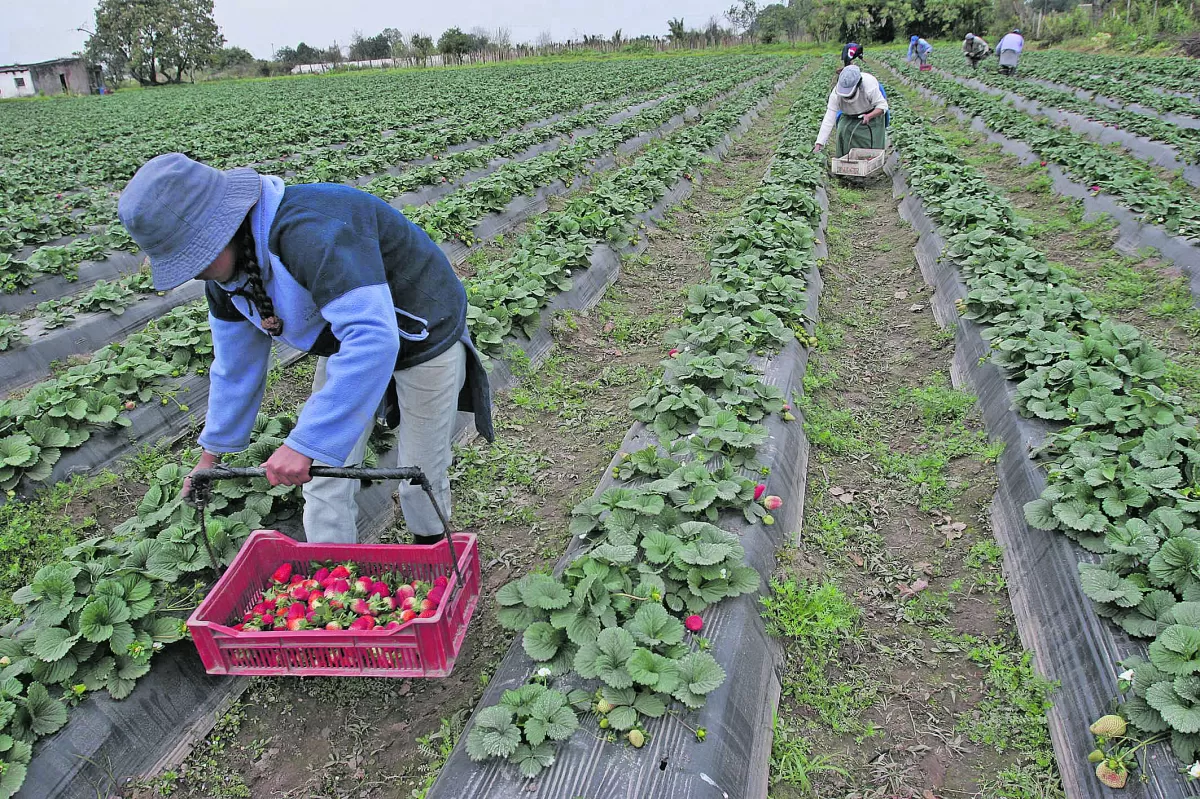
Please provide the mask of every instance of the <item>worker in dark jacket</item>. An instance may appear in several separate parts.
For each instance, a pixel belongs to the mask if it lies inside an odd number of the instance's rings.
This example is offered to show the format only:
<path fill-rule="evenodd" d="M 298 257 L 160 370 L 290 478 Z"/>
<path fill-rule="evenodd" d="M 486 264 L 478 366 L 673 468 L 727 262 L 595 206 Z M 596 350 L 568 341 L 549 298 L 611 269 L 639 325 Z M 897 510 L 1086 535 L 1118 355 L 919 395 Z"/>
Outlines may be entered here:
<path fill-rule="evenodd" d="M 841 57 L 843 66 L 850 66 L 855 59 L 862 61 L 864 58 L 864 49 L 861 44 L 854 42 L 848 42 L 843 48 Z"/>
<path fill-rule="evenodd" d="M 979 62 L 986 58 L 990 52 L 990 48 L 986 41 L 980 37 L 972 33 L 968 33 L 965 38 L 962 47 L 964 56 L 972 69 L 977 69 Z"/>
<path fill-rule="evenodd" d="M 442 250 L 419 228 L 377 196 L 335 183 L 285 186 L 281 179 L 244 168 L 222 172 L 177 153 L 155 157 L 138 171 L 119 198 L 119 217 L 150 260 L 155 289 L 165 292 L 193 279 L 205 280 L 214 351 L 207 420 L 198 442 L 204 450 L 196 469 L 211 467 L 225 454 L 246 449 L 265 389 L 274 338 L 319 357 L 312 392 L 290 434 L 264 464 L 271 485 L 304 485 L 304 524 L 308 541 L 355 543 L 357 480 L 311 477 L 311 465 L 360 465 L 378 412 L 390 396 L 398 408 L 399 465 L 422 468 L 444 510 L 450 509 L 448 470 L 457 410 L 474 410 L 477 430 L 492 438 L 487 376 L 466 332 L 466 293 Z M 421 543 L 436 542 L 442 527 L 425 493 L 406 482 L 400 489 L 400 503 L 407 525 Z"/>

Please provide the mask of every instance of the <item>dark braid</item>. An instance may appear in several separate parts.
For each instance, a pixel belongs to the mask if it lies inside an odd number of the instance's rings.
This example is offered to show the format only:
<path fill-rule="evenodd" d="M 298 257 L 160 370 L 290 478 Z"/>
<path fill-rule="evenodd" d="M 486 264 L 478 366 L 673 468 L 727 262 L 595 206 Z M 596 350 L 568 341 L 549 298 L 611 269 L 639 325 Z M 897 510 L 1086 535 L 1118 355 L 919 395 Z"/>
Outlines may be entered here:
<path fill-rule="evenodd" d="M 247 297 L 260 315 L 263 329 L 271 336 L 280 336 L 283 331 L 283 321 L 276 316 L 273 302 L 267 293 L 263 283 L 262 274 L 257 258 L 255 243 L 250 227 L 250 221 L 248 216 L 243 222 L 235 237 L 238 270 L 246 275 L 247 281 L 244 290 Z"/>

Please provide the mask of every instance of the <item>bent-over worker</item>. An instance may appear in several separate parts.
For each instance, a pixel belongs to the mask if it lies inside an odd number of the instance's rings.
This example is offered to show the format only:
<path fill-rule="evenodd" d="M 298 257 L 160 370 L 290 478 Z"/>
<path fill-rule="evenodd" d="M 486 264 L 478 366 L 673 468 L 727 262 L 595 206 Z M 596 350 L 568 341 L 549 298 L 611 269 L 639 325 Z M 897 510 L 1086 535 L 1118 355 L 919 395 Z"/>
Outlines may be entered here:
<path fill-rule="evenodd" d="M 848 42 L 843 48 L 841 57 L 843 66 L 850 66 L 855 59 L 862 61 L 864 58 L 864 48 L 861 44 L 854 42 Z"/>
<path fill-rule="evenodd" d="M 884 118 L 889 106 L 877 79 L 856 65 L 851 65 L 841 71 L 836 85 L 830 93 L 825 114 L 814 147 L 814 152 L 821 152 L 836 124 L 835 157 L 843 157 L 853 148 L 886 149 L 886 122 Z"/>
<path fill-rule="evenodd" d="M 927 40 L 915 35 L 911 37 L 907 57 L 907 61 L 911 63 L 915 54 L 921 68 L 928 66 L 933 47 Z"/>
<path fill-rule="evenodd" d="M 986 41 L 980 37 L 972 33 L 968 33 L 965 38 L 962 47 L 964 55 L 967 61 L 973 69 L 977 69 L 978 65 L 990 52 L 990 48 Z"/>
<path fill-rule="evenodd" d="M 1002 74 L 1011 75 L 1015 73 L 1024 44 L 1024 39 L 1019 29 L 1015 29 L 1000 39 L 996 51 L 999 61 L 999 69 Z"/>
<path fill-rule="evenodd" d="M 358 480 L 311 477 L 311 465 L 359 466 L 379 410 L 398 428 L 398 464 L 422 469 L 443 511 L 450 513 L 451 442 L 458 409 L 474 411 L 477 430 L 492 439 L 488 378 L 466 330 L 466 293 L 445 255 L 426 233 L 384 201 L 358 189 L 332 184 L 285 185 L 281 179 L 243 168 L 221 172 L 177 152 L 156 157 L 141 167 L 119 197 L 119 217 L 150 260 L 154 287 L 165 292 L 193 279 L 204 280 L 214 349 L 206 423 L 198 440 L 203 450 L 196 469 L 212 467 L 225 454 L 246 449 L 264 394 L 274 338 L 318 357 L 312 391 L 289 435 L 264 464 L 271 485 L 303 485 L 305 530 L 308 541 L 355 543 Z M 398 490 L 403 517 L 419 543 L 436 543 L 443 527 L 423 490 L 406 482 Z"/>

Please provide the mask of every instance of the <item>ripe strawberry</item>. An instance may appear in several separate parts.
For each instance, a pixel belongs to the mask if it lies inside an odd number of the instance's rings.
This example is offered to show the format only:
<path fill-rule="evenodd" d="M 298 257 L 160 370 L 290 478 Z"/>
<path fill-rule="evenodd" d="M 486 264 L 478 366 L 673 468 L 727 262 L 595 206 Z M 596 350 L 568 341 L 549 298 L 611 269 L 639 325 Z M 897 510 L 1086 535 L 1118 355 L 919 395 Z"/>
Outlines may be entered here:
<path fill-rule="evenodd" d="M 756 502 L 760 500 L 766 489 L 765 484 L 760 483 L 755 486 L 753 498 Z"/>
<path fill-rule="evenodd" d="M 373 583 L 370 577 L 363 576 L 356 579 L 351 586 L 351 593 L 357 596 L 365 596 L 370 593 Z"/>
<path fill-rule="evenodd" d="M 301 602 L 307 602 L 311 594 L 310 590 L 306 588 L 301 584 L 295 584 L 288 594 L 295 600 Z"/>
<path fill-rule="evenodd" d="M 302 617 L 297 618 L 292 618 L 288 619 L 286 626 L 289 631 L 300 631 L 308 628 L 309 624 L 308 620 Z"/>
<path fill-rule="evenodd" d="M 1110 714 L 1102 717 L 1095 722 L 1090 727 L 1090 731 L 1094 735 L 1106 738 L 1124 736 L 1127 726 L 1126 722 L 1120 715 Z"/>
<path fill-rule="evenodd" d="M 320 585 L 319 581 L 310 578 L 303 581 L 302 585 L 311 592 L 312 591 L 322 590 L 322 586 Z"/>
<path fill-rule="evenodd" d="M 231 628 L 237 631 L 243 631 L 245 626 L 243 622 L 235 625 Z"/>
<path fill-rule="evenodd" d="M 348 580 L 343 578 L 330 578 L 333 580 L 327 588 L 327 592 L 346 593 L 350 591 L 350 584 Z"/>
<path fill-rule="evenodd" d="M 349 629 L 356 630 L 369 630 L 374 628 L 377 623 L 375 618 L 371 616 L 363 616 L 357 619 L 356 619 L 349 625 Z"/>
<path fill-rule="evenodd" d="M 776 510 L 782 506 L 783 502 L 781 498 L 777 496 L 772 495 L 766 497 L 762 502 L 763 506 L 769 511 L 773 511 Z"/>
<path fill-rule="evenodd" d="M 314 593 L 310 595 L 307 603 L 310 610 L 316 610 L 326 606 L 327 602 L 323 595 Z"/>
<path fill-rule="evenodd" d="M 330 592 L 325 594 L 324 598 L 329 608 L 336 610 L 340 610 L 344 608 L 348 599 L 345 593 L 341 593 Z"/>
<path fill-rule="evenodd" d="M 342 564 L 336 566 L 330 570 L 329 576 L 338 579 L 348 579 L 352 577 L 353 573 L 347 564 Z"/>
<path fill-rule="evenodd" d="M 367 615 L 373 615 L 368 602 L 362 598 L 355 598 L 350 604 L 350 610 L 354 613 L 360 616 Z"/>
<path fill-rule="evenodd" d="M 319 583 L 323 584 L 325 580 L 329 578 L 330 574 L 330 569 L 326 567 L 322 567 L 315 572 L 312 579 Z"/>
<path fill-rule="evenodd" d="M 326 624 L 324 629 L 334 631 L 338 631 L 344 629 L 341 623 L 335 620 L 336 621 L 331 621 Z"/>
<path fill-rule="evenodd" d="M 675 358 L 679 356 L 680 350 L 677 348 L 672 348 L 668 353 L 668 357 Z"/>
<path fill-rule="evenodd" d="M 445 588 L 449 582 L 449 578 L 444 575 L 436 577 L 433 583 L 435 588 Z"/>
<path fill-rule="evenodd" d="M 254 619 L 256 614 L 253 611 L 247 612 L 243 615 L 243 623 L 249 622 Z"/>
<path fill-rule="evenodd" d="M 418 618 L 430 618 L 436 615 L 437 612 L 436 608 L 429 608 L 431 609 L 423 610 L 418 614 Z"/>
<path fill-rule="evenodd" d="M 398 603 L 402 603 L 406 599 L 415 596 L 415 590 L 411 585 L 403 584 L 398 587 L 395 593 L 395 598 Z"/>
<path fill-rule="evenodd" d="M 413 610 L 406 609 L 400 614 L 400 618 L 402 622 L 407 622 L 417 617 L 417 615 Z"/>
<path fill-rule="evenodd" d="M 407 611 L 414 608 L 417 604 L 416 596 L 409 596 L 402 600 L 400 606 L 403 610 Z"/>
<path fill-rule="evenodd" d="M 292 577 L 293 568 L 290 563 L 284 563 L 273 573 L 272 578 L 273 582 L 280 584 L 286 583 Z"/>
<path fill-rule="evenodd" d="M 304 618 L 311 624 L 311 623 L 315 622 L 316 618 L 316 613 L 311 611 L 306 613 Z"/>
<path fill-rule="evenodd" d="M 436 603 L 427 598 L 422 600 L 419 606 L 420 611 L 423 613 L 426 611 L 435 610 L 437 606 Z"/>
<path fill-rule="evenodd" d="M 287 611 L 286 618 L 289 620 L 305 616 L 308 611 L 307 605 L 301 602 L 297 602 L 289 606 Z"/>
<path fill-rule="evenodd" d="M 372 595 L 367 601 L 367 605 L 370 609 L 371 613 L 375 615 L 389 613 L 395 610 L 395 602 L 390 595 L 384 596 Z"/>
<path fill-rule="evenodd" d="M 391 590 L 386 583 L 377 581 L 373 583 L 369 593 L 370 596 L 391 596 Z"/>
<path fill-rule="evenodd" d="M 436 587 L 427 594 L 427 598 L 425 599 L 439 605 L 444 595 L 444 590 Z"/>
<path fill-rule="evenodd" d="M 697 615 L 690 615 L 685 619 L 684 624 L 686 629 L 693 633 L 701 631 L 703 627 L 703 621 L 701 617 Z"/>
<path fill-rule="evenodd" d="M 1096 775 L 1106 786 L 1114 788 L 1123 788 L 1126 784 L 1128 776 L 1128 771 L 1123 764 L 1113 761 L 1111 766 L 1109 760 L 1098 764 L 1096 768 Z M 1112 767 L 1114 764 L 1116 768 Z"/>
<path fill-rule="evenodd" d="M 289 584 L 293 585 L 301 583 L 306 579 L 303 575 L 299 574 L 293 574 L 290 579 Z"/>
<path fill-rule="evenodd" d="M 269 626 L 273 625 L 275 617 L 272 614 L 268 613 L 261 616 L 261 622 L 263 626 Z"/>
<path fill-rule="evenodd" d="M 393 619 L 387 622 L 382 628 L 390 630 L 400 628 L 403 624 L 398 620 Z"/>

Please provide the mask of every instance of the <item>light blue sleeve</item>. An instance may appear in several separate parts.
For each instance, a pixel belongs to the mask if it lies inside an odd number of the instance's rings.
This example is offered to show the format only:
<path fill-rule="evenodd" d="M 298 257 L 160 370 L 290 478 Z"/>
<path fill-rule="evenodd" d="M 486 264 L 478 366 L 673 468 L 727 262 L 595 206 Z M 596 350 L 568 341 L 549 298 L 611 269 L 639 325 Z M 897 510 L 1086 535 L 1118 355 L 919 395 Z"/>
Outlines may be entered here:
<path fill-rule="evenodd" d="M 249 445 L 253 426 L 264 394 L 271 353 L 271 338 L 248 321 L 229 321 L 218 319 L 210 313 L 209 319 L 214 349 L 214 360 L 209 373 L 210 381 L 209 400 L 205 426 L 198 441 L 205 450 L 215 453 L 239 452 Z"/>
<path fill-rule="evenodd" d="M 296 426 L 285 441 L 289 447 L 311 458 L 336 466 L 343 466 L 364 428 L 371 424 L 395 367 L 400 345 L 395 309 L 389 287 L 385 283 L 356 288 L 329 302 L 320 309 L 340 344 L 338 352 L 331 356 L 326 365 L 326 382 L 306 403 Z"/>
<path fill-rule="evenodd" d="M 914 43 L 910 41 L 907 54 L 906 60 L 912 61 L 913 53 Z"/>

